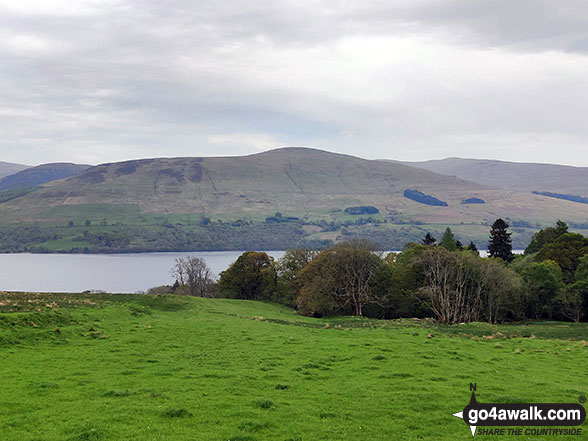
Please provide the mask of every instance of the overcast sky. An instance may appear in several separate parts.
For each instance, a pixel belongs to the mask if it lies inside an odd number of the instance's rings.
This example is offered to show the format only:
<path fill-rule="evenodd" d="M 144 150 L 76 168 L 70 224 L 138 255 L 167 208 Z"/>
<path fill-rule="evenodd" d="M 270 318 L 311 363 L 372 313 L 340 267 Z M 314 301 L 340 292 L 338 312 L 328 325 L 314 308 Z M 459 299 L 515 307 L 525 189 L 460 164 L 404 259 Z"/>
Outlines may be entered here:
<path fill-rule="evenodd" d="M 457 156 L 536 162 L 551 162 L 588 166 L 588 10 L 584 1 L 522 0 L 356 0 L 241 0 L 153 1 L 129 0 L 0 0 L 0 160 L 30 164 L 60 161 L 98 163 L 145 157 L 231 155 L 253 153 L 281 146 L 309 146 L 371 158 L 422 160 Z"/>

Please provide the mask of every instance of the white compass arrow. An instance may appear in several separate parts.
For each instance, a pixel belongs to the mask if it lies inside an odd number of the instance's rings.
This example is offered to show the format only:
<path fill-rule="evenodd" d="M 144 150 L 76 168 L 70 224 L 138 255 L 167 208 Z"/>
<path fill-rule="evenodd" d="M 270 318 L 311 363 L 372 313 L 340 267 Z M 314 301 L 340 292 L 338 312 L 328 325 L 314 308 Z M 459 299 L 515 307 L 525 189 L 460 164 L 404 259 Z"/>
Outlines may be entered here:
<path fill-rule="evenodd" d="M 458 412 L 451 415 L 458 418 L 464 419 L 463 411 Z M 475 437 L 477 426 L 473 426 L 471 425 L 469 426 L 472 434 L 472 437 Z M 475 394 L 476 393 L 472 392 L 471 401 L 470 399 L 470 404 L 476 403 L 476 399 Z"/>

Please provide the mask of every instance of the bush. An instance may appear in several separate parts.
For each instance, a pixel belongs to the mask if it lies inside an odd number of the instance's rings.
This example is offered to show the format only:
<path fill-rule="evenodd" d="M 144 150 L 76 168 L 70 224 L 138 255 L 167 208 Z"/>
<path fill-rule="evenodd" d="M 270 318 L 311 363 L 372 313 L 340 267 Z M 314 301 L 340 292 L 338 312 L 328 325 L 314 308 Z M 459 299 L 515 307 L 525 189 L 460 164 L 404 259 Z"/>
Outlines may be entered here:
<path fill-rule="evenodd" d="M 155 295 L 160 294 L 168 294 L 173 292 L 173 288 L 171 286 L 167 285 L 163 285 L 154 287 L 148 289 L 147 294 Z"/>

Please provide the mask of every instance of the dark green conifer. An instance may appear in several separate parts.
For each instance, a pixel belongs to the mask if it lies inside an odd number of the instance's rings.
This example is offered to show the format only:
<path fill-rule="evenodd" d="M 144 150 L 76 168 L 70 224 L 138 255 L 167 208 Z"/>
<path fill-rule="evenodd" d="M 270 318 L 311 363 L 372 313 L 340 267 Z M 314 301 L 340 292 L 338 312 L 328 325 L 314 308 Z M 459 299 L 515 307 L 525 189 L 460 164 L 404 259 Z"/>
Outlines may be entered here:
<path fill-rule="evenodd" d="M 436 240 L 428 231 L 426 235 L 422 240 L 423 245 L 427 245 L 434 246 L 436 242 Z"/>
<path fill-rule="evenodd" d="M 500 258 L 510 263 L 514 258 L 512 251 L 512 244 L 511 233 L 507 231 L 509 225 L 504 220 L 499 218 L 493 224 L 490 231 L 490 239 L 488 247 L 489 256 Z"/>
<path fill-rule="evenodd" d="M 448 227 L 445 231 L 440 243 L 440 246 L 445 248 L 449 251 L 454 251 L 458 249 L 458 247 L 456 243 L 456 240 L 450 228 Z"/>

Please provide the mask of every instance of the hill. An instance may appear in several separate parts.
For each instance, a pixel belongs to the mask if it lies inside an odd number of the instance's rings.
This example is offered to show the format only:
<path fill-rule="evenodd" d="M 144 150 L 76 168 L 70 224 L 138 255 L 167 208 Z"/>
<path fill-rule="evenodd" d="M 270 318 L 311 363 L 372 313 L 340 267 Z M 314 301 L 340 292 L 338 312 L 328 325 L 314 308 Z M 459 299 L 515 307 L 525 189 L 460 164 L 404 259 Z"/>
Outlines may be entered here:
<path fill-rule="evenodd" d="M 514 227 L 515 247 L 523 248 L 537 228 L 552 224 L 560 218 L 582 224 L 588 217 L 588 205 L 526 192 L 493 189 L 474 182 L 394 162 L 369 160 L 307 148 L 284 148 L 242 157 L 157 158 L 105 164 L 89 168 L 78 175 L 14 195 L 0 206 L 0 251 L 63 251 L 92 252 L 279 249 L 300 245 L 318 246 L 355 236 L 368 237 L 388 249 L 399 249 L 408 241 L 421 239 L 428 230 L 439 237 L 448 225 L 462 242 L 473 240 L 483 249 L 486 245 L 489 226 L 497 217 L 507 218 Z M 463 203 L 481 200 L 486 203 Z"/>
<path fill-rule="evenodd" d="M 475 323 L 454 327 L 436 325 L 425 320 L 371 320 L 355 317 L 316 319 L 301 316 L 284 306 L 263 302 L 169 296 L 83 294 L 79 295 L 0 293 L 0 374 L 6 382 L 0 397 L 0 432 L 6 440 L 42 439 L 46 441 L 81 440 L 291 440 L 320 441 L 365 440 L 375 441 L 400 440 L 446 441 L 471 438 L 468 426 L 450 415 L 469 404 L 469 382 L 477 382 L 479 402 L 573 402 L 585 393 L 585 370 L 588 325 L 552 322 L 498 325 Z M 504 382 L 505 374 L 509 379 L 508 389 Z"/>
<path fill-rule="evenodd" d="M 0 161 L 0 178 L 13 174 L 26 169 L 31 167 L 27 165 L 6 162 Z"/>
<path fill-rule="evenodd" d="M 382 206 L 392 197 L 401 196 L 406 188 L 416 188 L 434 193 L 444 193 L 450 191 L 479 190 L 483 187 L 474 183 L 393 163 L 385 163 L 305 148 L 285 148 L 258 154 L 240 157 L 169 158 L 147 159 L 100 165 L 89 169 L 77 176 L 37 192 L 22 203 L 50 206 L 89 204 L 131 204 L 143 211 L 157 213 L 203 213 L 211 214 L 243 212 L 269 214 L 278 211 L 340 208 L 368 201 Z"/>
<path fill-rule="evenodd" d="M 91 166 L 69 163 L 50 163 L 28 168 L 6 176 L 0 179 L 0 191 L 11 190 L 21 188 L 37 186 L 55 180 L 67 178 L 77 175 Z"/>
<path fill-rule="evenodd" d="M 453 158 L 416 162 L 403 162 L 403 164 L 475 182 L 488 187 L 518 191 L 536 191 L 562 193 L 573 195 L 588 196 L 588 167 L 577 167 L 551 164 L 510 162 L 493 160 Z"/>

